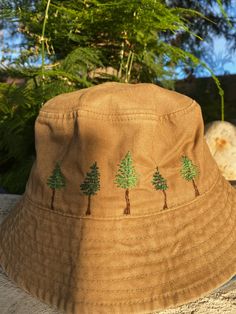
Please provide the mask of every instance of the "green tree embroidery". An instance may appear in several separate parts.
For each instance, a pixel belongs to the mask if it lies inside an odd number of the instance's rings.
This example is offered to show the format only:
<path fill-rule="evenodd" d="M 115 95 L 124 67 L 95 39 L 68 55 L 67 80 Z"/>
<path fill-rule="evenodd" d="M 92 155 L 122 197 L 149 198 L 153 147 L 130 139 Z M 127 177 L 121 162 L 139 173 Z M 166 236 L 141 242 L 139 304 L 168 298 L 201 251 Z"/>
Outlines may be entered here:
<path fill-rule="evenodd" d="M 91 171 L 86 174 L 86 177 L 84 181 L 80 186 L 80 187 L 84 194 L 88 196 L 88 204 L 87 208 L 86 215 L 91 215 L 91 196 L 96 194 L 100 189 L 100 176 L 99 169 L 97 165 L 97 162 L 94 162 L 90 167 Z"/>
<path fill-rule="evenodd" d="M 63 189 L 61 188 L 65 187 L 65 178 L 61 171 L 60 165 L 59 162 L 57 162 L 51 176 L 48 178 L 47 183 L 47 184 L 52 190 L 51 205 L 51 209 L 55 210 L 54 209 L 54 203 L 55 193 L 56 189 Z"/>
<path fill-rule="evenodd" d="M 193 187 L 194 187 L 195 195 L 196 196 L 200 195 L 199 191 L 196 184 L 194 180 L 199 174 L 199 170 L 197 166 L 193 164 L 191 160 L 186 156 L 182 156 L 181 158 L 182 166 L 180 172 L 183 178 L 188 181 L 192 181 Z"/>
<path fill-rule="evenodd" d="M 123 158 L 118 166 L 119 166 L 114 182 L 118 185 L 117 186 L 125 189 L 125 194 L 126 206 L 123 213 L 127 215 L 130 214 L 130 204 L 129 193 L 129 189 L 136 186 L 138 181 L 138 175 L 135 170 L 130 152 L 128 151 L 124 158 Z"/>
<path fill-rule="evenodd" d="M 167 204 L 167 200 L 166 191 L 168 188 L 168 184 L 167 186 L 166 180 L 160 173 L 158 169 L 158 167 L 156 167 L 156 171 L 154 172 L 153 177 L 151 182 L 156 190 L 161 190 L 163 192 L 164 196 L 164 204 L 163 209 L 167 209 L 168 208 Z"/>

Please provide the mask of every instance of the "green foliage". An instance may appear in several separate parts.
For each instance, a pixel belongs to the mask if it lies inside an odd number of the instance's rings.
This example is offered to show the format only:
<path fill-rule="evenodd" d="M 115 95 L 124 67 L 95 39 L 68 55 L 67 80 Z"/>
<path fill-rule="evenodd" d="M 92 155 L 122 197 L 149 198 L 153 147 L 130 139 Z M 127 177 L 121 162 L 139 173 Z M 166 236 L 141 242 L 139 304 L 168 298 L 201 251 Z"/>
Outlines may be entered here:
<path fill-rule="evenodd" d="M 34 136 L 34 125 L 35 117 L 38 111 L 37 103 L 33 103 L 34 94 L 27 83 L 24 87 L 0 83 L 0 157 L 0 186 L 3 186 L 8 192 L 20 194 L 24 192 L 25 186 L 27 180 L 33 163 L 35 159 Z"/>
<path fill-rule="evenodd" d="M 124 158 L 121 161 L 117 172 L 116 177 L 114 181 L 117 185 L 119 187 L 126 189 L 134 187 L 137 185 L 138 178 L 138 174 L 137 174 L 135 169 L 133 165 L 133 162 L 132 157 L 130 151 L 128 151 Z"/>
<path fill-rule="evenodd" d="M 21 79 L 20 85 L 13 84 L 0 83 L 0 172 L 0 186 L 4 187 L 8 192 L 21 194 L 24 192 L 26 183 L 30 173 L 31 168 L 35 159 L 34 125 L 35 121 L 43 102 L 61 93 L 73 91 L 75 88 L 61 79 L 55 80 L 51 79 L 43 86 L 38 80 L 37 73 L 38 69 L 35 67 L 26 68 L 22 66 L 12 68 L 0 68 L 0 75 L 9 72 L 12 77 L 17 77 Z"/>
<path fill-rule="evenodd" d="M 99 169 L 97 165 L 97 162 L 94 162 L 90 168 L 92 170 L 86 174 L 86 177 L 84 181 L 80 186 L 81 189 L 85 195 L 95 195 L 100 189 L 100 174 Z"/>
<path fill-rule="evenodd" d="M 197 166 L 193 164 L 191 160 L 186 156 L 183 156 L 181 157 L 182 167 L 180 171 L 181 175 L 185 180 L 190 181 L 197 177 L 199 174 L 199 170 Z"/>
<path fill-rule="evenodd" d="M 158 83 L 165 87 L 174 88 L 174 81 L 176 77 L 176 65 L 184 69 L 201 65 L 206 67 L 214 78 L 223 100 L 223 92 L 211 69 L 199 59 L 199 44 L 200 38 L 210 38 L 211 31 L 215 27 L 217 34 L 226 33 L 228 29 L 223 22 L 225 18 L 222 3 L 228 5 L 231 1 L 210 0 L 192 1 L 171 0 L 167 2 L 163 1 L 146 0 L 134 1 L 88 0 L 84 1 L 70 0 L 2 0 L 0 7 L 5 26 L 10 32 L 9 37 L 22 35 L 23 39 L 19 46 L 19 56 L 15 57 L 15 46 L 9 46 L 9 40 L 5 39 L 2 49 L 2 60 L 9 60 L 8 67 L 0 66 L 0 78 L 9 77 L 23 78 L 23 82 L 19 86 L 0 83 L 0 152 L 1 156 L 0 185 L 13 193 L 22 193 L 24 189 L 35 156 L 34 143 L 34 122 L 40 108 L 49 99 L 59 94 L 72 91 L 107 81 L 132 82 L 130 83 L 147 82 Z M 221 12 L 214 15 L 212 11 L 213 4 L 220 4 Z M 112 75 L 106 72 L 110 67 L 114 70 Z M 222 100 L 222 121 L 224 118 L 224 109 Z M 209 22 L 214 19 L 214 23 Z"/>
<path fill-rule="evenodd" d="M 47 181 L 47 185 L 52 189 L 61 189 L 66 186 L 65 179 L 65 178 L 61 170 L 60 166 L 61 165 L 57 162 L 51 176 L 49 177 Z"/>
<path fill-rule="evenodd" d="M 111 80 L 138 82 L 136 81 L 154 82 L 159 81 L 163 85 L 169 84 L 170 80 L 174 78 L 174 67 L 183 63 L 186 67 L 190 61 L 191 50 L 178 47 L 182 52 L 181 63 L 176 49 L 177 45 L 175 39 L 184 34 L 188 34 L 188 40 L 201 38 L 198 33 L 191 30 L 192 22 L 196 20 L 202 20 L 210 25 L 210 19 L 206 20 L 204 16 L 204 11 L 197 9 L 202 8 L 191 4 L 185 8 L 180 5 L 171 5 L 176 1 L 169 1 L 168 4 L 162 1 L 145 0 L 128 2 L 124 0 L 114 1 L 95 0 L 81 1 L 61 1 L 57 0 L 47 1 L 32 1 L 31 5 L 26 1 L 12 1 L 12 6 L 9 1 L 4 0 L 3 5 L 7 11 L 11 5 L 21 25 L 20 29 L 26 39 L 22 52 L 28 50 L 42 63 L 42 75 L 46 75 L 45 72 L 52 71 L 56 72 L 69 54 L 76 59 L 82 50 L 86 53 L 81 68 L 81 57 L 75 64 L 75 72 L 70 66 L 70 75 L 76 76 L 89 84 L 91 80 L 90 71 L 101 66 L 106 67 L 111 66 L 117 71 L 115 76 L 107 76 L 105 80 Z M 159 48 L 165 43 L 169 43 L 174 48 L 167 50 Z M 46 58 L 49 64 L 57 64 L 49 70 L 44 62 Z M 98 78 L 92 81 L 99 82 L 102 78 Z M 20 5 L 21 11 L 17 9 Z M 73 66 L 73 62 L 68 61 Z"/>
<path fill-rule="evenodd" d="M 165 177 L 164 179 L 158 170 L 158 167 L 153 175 L 152 182 L 151 182 L 156 190 L 164 190 L 168 189 L 168 186 Z"/>

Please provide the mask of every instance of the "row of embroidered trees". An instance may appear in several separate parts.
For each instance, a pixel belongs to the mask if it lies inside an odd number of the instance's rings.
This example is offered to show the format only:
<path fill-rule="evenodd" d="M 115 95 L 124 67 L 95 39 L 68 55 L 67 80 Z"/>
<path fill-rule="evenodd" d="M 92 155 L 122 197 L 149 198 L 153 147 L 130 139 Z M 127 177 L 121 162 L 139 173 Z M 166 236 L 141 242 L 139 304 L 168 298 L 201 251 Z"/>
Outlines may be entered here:
<path fill-rule="evenodd" d="M 125 189 L 125 196 L 126 206 L 123 213 L 126 215 L 130 214 L 130 205 L 129 190 L 137 185 L 138 179 L 138 175 L 135 169 L 130 151 L 128 151 L 124 158 L 121 161 L 114 181 L 118 187 Z M 91 172 L 87 172 L 85 179 L 80 186 L 81 191 L 88 196 L 88 203 L 86 212 L 86 216 L 91 214 L 91 196 L 96 194 L 100 189 L 100 174 L 99 169 L 95 161 L 90 168 Z M 195 193 L 195 197 L 199 195 L 199 192 L 196 184 L 194 180 L 199 174 L 199 170 L 197 166 L 193 164 L 191 160 L 186 156 L 182 156 L 181 159 L 182 165 L 180 171 L 182 177 L 186 180 L 192 182 Z M 51 205 L 51 209 L 54 209 L 54 205 L 55 191 L 58 189 L 62 189 L 66 184 L 65 178 L 60 168 L 60 164 L 57 162 L 52 174 L 48 179 L 47 184 L 52 190 Z M 151 182 L 155 190 L 159 190 L 163 192 L 164 202 L 163 209 L 168 209 L 166 191 L 168 188 L 167 181 L 160 173 L 157 166 L 153 176 Z"/>

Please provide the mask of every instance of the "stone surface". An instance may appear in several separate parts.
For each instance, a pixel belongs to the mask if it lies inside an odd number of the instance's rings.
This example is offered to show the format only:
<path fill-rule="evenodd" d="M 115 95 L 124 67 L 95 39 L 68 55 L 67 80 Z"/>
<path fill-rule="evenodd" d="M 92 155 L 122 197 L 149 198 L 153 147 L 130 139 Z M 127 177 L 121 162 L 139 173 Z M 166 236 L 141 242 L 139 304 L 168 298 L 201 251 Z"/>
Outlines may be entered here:
<path fill-rule="evenodd" d="M 228 180 L 236 180 L 236 126 L 228 122 L 224 121 L 215 121 L 210 123 L 205 126 L 205 136 L 206 140 L 211 152 L 219 167 L 224 177 Z"/>
<path fill-rule="evenodd" d="M 224 314 L 236 314 L 236 282 L 232 280 L 229 283 L 218 289 L 214 292 L 205 297 L 201 298 L 194 302 L 188 303 L 177 308 L 154 313 L 152 314 Z"/>

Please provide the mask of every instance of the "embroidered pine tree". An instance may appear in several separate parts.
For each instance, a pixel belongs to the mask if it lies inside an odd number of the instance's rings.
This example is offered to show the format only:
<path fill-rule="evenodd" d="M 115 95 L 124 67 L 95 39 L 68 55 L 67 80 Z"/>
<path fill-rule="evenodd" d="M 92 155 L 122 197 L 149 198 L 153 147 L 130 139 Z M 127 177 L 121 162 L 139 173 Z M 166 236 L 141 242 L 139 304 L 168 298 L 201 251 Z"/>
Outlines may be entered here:
<path fill-rule="evenodd" d="M 80 186 L 80 187 L 84 194 L 88 196 L 88 203 L 86 213 L 86 215 L 91 215 L 91 196 L 96 194 L 100 189 L 100 174 L 99 169 L 97 165 L 97 162 L 94 162 L 91 167 L 90 166 L 91 171 L 87 173 L 84 181 Z"/>
<path fill-rule="evenodd" d="M 181 157 L 182 167 L 180 171 L 183 178 L 188 181 L 192 181 L 193 187 L 194 187 L 195 195 L 196 196 L 200 195 L 200 194 L 194 179 L 196 179 L 197 178 L 199 174 L 199 170 L 197 166 L 193 164 L 191 160 L 186 156 L 183 156 Z"/>
<path fill-rule="evenodd" d="M 126 215 L 130 214 L 130 205 L 129 190 L 137 185 L 138 179 L 138 175 L 133 165 L 133 162 L 132 157 L 130 152 L 128 151 L 124 158 L 123 158 L 118 166 L 119 166 L 114 182 L 116 183 L 118 187 L 125 189 L 125 194 L 126 206 L 124 210 L 124 214 Z"/>
<path fill-rule="evenodd" d="M 65 178 L 63 174 L 62 173 L 59 162 L 57 162 L 51 176 L 49 177 L 47 181 L 47 185 L 52 189 L 51 206 L 51 209 L 55 210 L 54 209 L 54 204 L 55 194 L 56 190 L 59 190 L 65 187 Z"/>
<path fill-rule="evenodd" d="M 164 204 L 163 209 L 167 209 L 168 208 L 167 204 L 167 200 L 166 191 L 168 188 L 167 182 L 165 178 L 161 175 L 158 169 L 158 167 L 156 167 L 156 170 L 154 174 L 151 182 L 156 190 L 161 190 L 163 192 L 164 198 Z"/>

